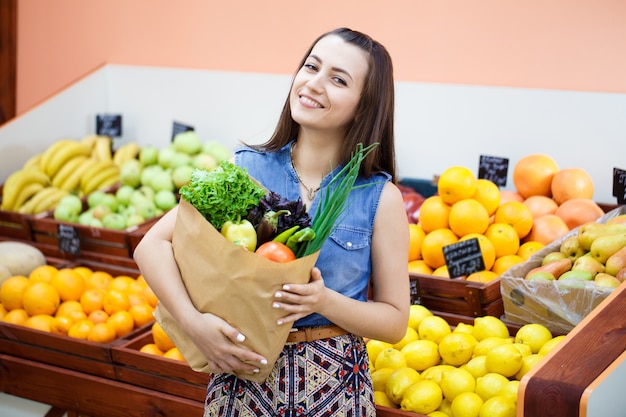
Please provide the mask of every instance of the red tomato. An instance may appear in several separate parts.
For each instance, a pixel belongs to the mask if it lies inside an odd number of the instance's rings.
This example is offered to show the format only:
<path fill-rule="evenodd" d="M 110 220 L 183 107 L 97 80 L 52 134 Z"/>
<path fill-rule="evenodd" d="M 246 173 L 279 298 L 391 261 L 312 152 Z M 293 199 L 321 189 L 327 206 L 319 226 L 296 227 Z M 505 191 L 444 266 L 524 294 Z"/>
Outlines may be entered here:
<path fill-rule="evenodd" d="M 266 258 L 275 262 L 282 263 L 288 262 L 296 259 L 294 252 L 288 247 L 285 244 L 273 241 L 269 241 L 264 243 L 257 248 L 256 253 Z"/>

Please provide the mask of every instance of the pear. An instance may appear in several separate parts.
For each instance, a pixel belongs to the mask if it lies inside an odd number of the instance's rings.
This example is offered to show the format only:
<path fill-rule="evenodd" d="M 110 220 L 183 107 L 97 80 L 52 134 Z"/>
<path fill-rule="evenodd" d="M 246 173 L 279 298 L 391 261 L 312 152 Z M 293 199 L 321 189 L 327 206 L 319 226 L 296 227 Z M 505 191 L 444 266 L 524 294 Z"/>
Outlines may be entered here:
<path fill-rule="evenodd" d="M 591 255 L 602 263 L 605 264 L 609 257 L 621 249 L 626 245 L 626 233 L 621 234 L 613 234 L 600 236 L 595 239 L 592 244 L 589 251 Z"/>
<path fill-rule="evenodd" d="M 612 275 L 605 273 L 598 273 L 594 279 L 596 286 L 602 287 L 613 288 L 617 288 L 621 283 L 621 281 Z"/>
<path fill-rule="evenodd" d="M 573 280 L 586 281 L 590 281 L 594 278 L 591 272 L 582 270 L 571 270 L 562 274 L 558 279 L 560 281 Z"/>
<path fill-rule="evenodd" d="M 605 265 L 595 258 L 589 253 L 576 259 L 573 264 L 572 269 L 574 271 L 578 270 L 590 272 L 594 277 L 599 273 L 605 272 Z"/>
<path fill-rule="evenodd" d="M 552 274 L 555 279 L 559 279 L 562 274 L 570 270 L 572 266 L 572 260 L 567 257 L 565 257 L 534 268 L 526 273 L 525 278 L 527 279 L 535 273 L 540 272 L 546 271 Z"/>
<path fill-rule="evenodd" d="M 580 226 L 578 230 L 578 237 L 581 245 L 585 250 L 589 251 L 594 240 L 603 235 L 618 234 L 622 234 L 626 233 L 626 224 L 609 224 L 590 222 Z"/>
<path fill-rule="evenodd" d="M 605 265 L 605 272 L 613 276 L 616 276 L 618 272 L 622 269 L 626 267 L 626 245 L 619 250 L 613 254 L 606 260 Z"/>
<path fill-rule="evenodd" d="M 622 282 L 626 280 L 626 267 L 625 267 L 618 271 L 618 272 L 615 276 L 618 280 L 622 281 Z"/>
<path fill-rule="evenodd" d="M 569 257 L 572 261 L 576 260 L 587 252 L 581 245 L 579 239 L 577 235 L 572 235 L 563 240 L 560 246 L 560 252 Z"/>
<path fill-rule="evenodd" d="M 544 256 L 544 257 L 541 262 L 542 267 L 543 266 L 549 263 L 566 258 L 567 258 L 567 256 L 559 251 L 553 251 L 555 252 L 550 252 Z"/>

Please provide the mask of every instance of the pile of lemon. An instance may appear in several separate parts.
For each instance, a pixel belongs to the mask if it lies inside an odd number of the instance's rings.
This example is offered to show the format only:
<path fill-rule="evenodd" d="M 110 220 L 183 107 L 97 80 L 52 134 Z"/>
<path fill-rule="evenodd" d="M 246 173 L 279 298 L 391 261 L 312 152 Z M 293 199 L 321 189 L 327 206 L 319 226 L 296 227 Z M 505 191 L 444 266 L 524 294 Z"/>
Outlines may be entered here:
<path fill-rule="evenodd" d="M 409 323 L 404 338 L 395 345 L 373 339 L 366 341 L 376 404 L 418 413 L 434 417 L 515 417 L 519 382 L 525 374 L 566 336 L 553 336 L 549 329 L 540 324 L 529 324 L 522 326 L 513 336 L 503 321 L 493 316 L 476 317 L 473 324 L 460 323 L 453 328 L 444 318 L 435 315 L 423 305 L 412 305 Z"/>

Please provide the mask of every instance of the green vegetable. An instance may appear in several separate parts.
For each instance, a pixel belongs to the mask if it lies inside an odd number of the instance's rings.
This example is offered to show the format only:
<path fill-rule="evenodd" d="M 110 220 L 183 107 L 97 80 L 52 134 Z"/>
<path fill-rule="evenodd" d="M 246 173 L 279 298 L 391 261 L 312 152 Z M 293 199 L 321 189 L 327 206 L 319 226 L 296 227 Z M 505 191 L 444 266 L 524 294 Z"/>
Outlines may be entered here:
<path fill-rule="evenodd" d="M 310 241 L 315 238 L 316 234 L 314 230 L 310 227 L 308 227 L 297 231 L 288 238 L 285 245 L 295 253 L 297 252 L 300 243 Z"/>
<path fill-rule="evenodd" d="M 257 244 L 257 235 L 253 225 L 248 220 L 244 220 L 237 222 L 227 221 L 223 223 L 221 230 L 221 234 L 227 239 L 232 242 L 243 247 L 252 252 L 255 251 Z"/>
<path fill-rule="evenodd" d="M 311 227 L 315 230 L 316 236 L 311 240 L 300 245 L 296 254 L 298 258 L 314 253 L 320 249 L 325 241 L 334 229 L 337 219 L 344 214 L 346 208 L 346 202 L 349 195 L 352 190 L 361 186 L 354 187 L 354 183 L 359 173 L 361 163 L 366 157 L 378 144 L 377 142 L 364 148 L 361 143 L 357 144 L 356 150 L 350 159 L 337 175 L 332 178 L 327 188 L 321 192 L 320 199 L 320 203 L 317 207 Z"/>
<path fill-rule="evenodd" d="M 290 236 L 296 232 L 300 227 L 299 225 L 296 225 L 284 231 L 278 235 L 273 239 L 273 241 L 285 244 Z"/>
<path fill-rule="evenodd" d="M 268 241 L 272 240 L 272 237 L 276 236 L 278 225 L 278 223 L 280 216 L 288 216 L 292 213 L 288 210 L 278 210 L 280 211 L 269 210 L 264 214 L 259 223 L 256 227 L 258 244 L 262 244 Z"/>
<path fill-rule="evenodd" d="M 259 204 L 259 200 L 265 195 L 265 190 L 259 185 L 247 174 L 247 170 L 227 161 L 222 161 L 218 167 L 211 171 L 196 169 L 192 172 L 190 182 L 179 190 L 181 197 L 195 207 L 217 230 L 221 230 L 223 224 L 228 221 L 237 222 L 246 217 L 249 210 Z"/>

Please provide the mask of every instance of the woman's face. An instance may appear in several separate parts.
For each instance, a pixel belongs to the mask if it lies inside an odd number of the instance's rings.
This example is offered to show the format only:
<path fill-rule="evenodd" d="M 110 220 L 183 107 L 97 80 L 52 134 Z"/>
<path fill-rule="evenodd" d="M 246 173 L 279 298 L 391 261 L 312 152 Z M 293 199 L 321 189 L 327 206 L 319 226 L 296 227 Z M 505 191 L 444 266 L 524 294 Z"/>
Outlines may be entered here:
<path fill-rule="evenodd" d="M 323 38 L 317 42 L 302 67 L 295 76 L 290 95 L 290 106 L 293 119 L 304 128 L 345 131 L 347 127 L 353 120 L 365 81 L 368 69 L 368 57 L 365 51 L 354 45 L 348 43 L 338 36 L 332 35 Z"/>

